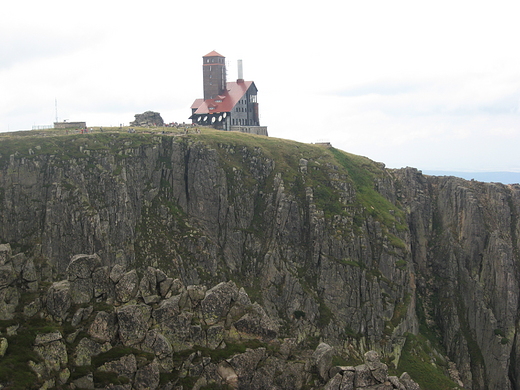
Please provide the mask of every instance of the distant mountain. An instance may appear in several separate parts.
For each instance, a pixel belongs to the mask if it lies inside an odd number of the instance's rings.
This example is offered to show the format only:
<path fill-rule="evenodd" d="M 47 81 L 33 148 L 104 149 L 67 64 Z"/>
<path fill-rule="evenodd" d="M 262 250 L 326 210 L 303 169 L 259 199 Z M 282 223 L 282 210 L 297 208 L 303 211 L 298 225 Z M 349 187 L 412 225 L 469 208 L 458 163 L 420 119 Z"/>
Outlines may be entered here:
<path fill-rule="evenodd" d="M 511 184 L 520 183 L 520 172 L 468 172 L 446 171 L 437 171 L 423 170 L 422 172 L 427 175 L 440 176 L 453 176 L 458 177 L 469 180 L 473 180 L 472 179 L 483 182 L 498 182 L 506 184 Z"/>

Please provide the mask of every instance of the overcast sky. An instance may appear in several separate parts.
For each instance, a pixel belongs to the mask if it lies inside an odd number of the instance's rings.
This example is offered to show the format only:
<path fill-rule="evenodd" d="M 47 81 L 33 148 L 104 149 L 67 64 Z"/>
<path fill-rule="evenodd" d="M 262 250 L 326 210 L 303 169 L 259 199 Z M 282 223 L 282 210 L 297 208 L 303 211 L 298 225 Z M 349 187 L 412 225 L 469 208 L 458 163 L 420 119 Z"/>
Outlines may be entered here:
<path fill-rule="evenodd" d="M 459 1 L 455 0 L 419 1 L 324 0 L 313 2 L 279 1 L 161 1 L 133 2 L 113 0 L 76 2 L 70 1 L 32 1 L 16 0 L 3 5 L 0 17 L 0 132 L 29 129 L 35 126 L 52 124 L 56 118 L 55 101 L 59 120 L 86 121 L 88 126 L 128 125 L 135 114 L 150 110 L 159 112 L 165 121 L 188 122 L 192 100 L 202 97 L 202 56 L 214 50 L 225 56 L 228 63 L 228 82 L 237 79 L 236 61 L 243 59 L 244 79 L 256 81 L 262 125 L 267 125 L 270 136 L 306 142 L 329 141 L 337 148 L 382 162 L 393 168 L 410 166 L 425 170 L 480 171 L 520 171 L 520 21 L 520 5 L 517 0 Z"/>

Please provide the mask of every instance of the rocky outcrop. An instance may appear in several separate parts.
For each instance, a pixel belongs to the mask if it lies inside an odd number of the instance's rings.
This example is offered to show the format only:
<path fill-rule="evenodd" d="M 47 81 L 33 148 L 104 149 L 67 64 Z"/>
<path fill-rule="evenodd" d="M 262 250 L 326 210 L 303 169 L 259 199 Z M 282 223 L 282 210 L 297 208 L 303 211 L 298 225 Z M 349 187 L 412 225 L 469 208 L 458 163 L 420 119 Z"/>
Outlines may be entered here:
<path fill-rule="evenodd" d="M 148 267 L 140 279 L 135 271 L 121 272 L 121 277 L 109 279 L 113 289 L 128 274 L 136 275 L 142 296 L 133 298 L 131 302 L 111 297 L 104 301 L 96 300 L 91 293 L 88 301 L 84 283 L 73 283 L 78 280 L 89 280 L 101 266 L 98 256 L 77 255 L 72 257 L 67 270 L 68 280 L 53 283 L 47 288 L 46 303 L 39 312 L 28 315 L 17 312 L 18 323 L 14 330 L 5 330 L 14 343 L 11 347 L 5 337 L 0 338 L 0 355 L 16 354 L 19 333 L 27 332 L 31 320 L 46 319 L 34 328 L 31 347 L 35 355 L 26 365 L 29 377 L 35 374 L 35 384 L 42 388 L 50 387 L 87 389 L 96 388 L 170 389 L 174 386 L 197 388 L 202 385 L 227 386 L 242 389 L 270 388 L 275 389 L 300 389 L 316 374 L 314 389 L 364 388 L 374 383 L 390 384 L 385 364 L 380 363 L 378 353 L 370 352 L 365 355 L 367 369 L 355 368 L 351 383 L 346 381 L 350 367 L 333 367 L 334 348 L 321 342 L 314 352 L 297 346 L 292 339 L 283 340 L 278 338 L 277 327 L 258 303 L 253 303 L 243 288 L 239 289 L 234 282 L 223 282 L 209 289 L 199 285 L 183 286 L 175 281 L 177 295 L 165 297 L 146 303 L 146 296 L 155 295 L 159 282 L 169 279 L 163 271 Z M 307 364 L 294 362 L 297 351 L 309 358 Z M 2 386 L 19 385 L 3 378 L 0 382 Z M 22 286 L 18 294 L 24 296 L 31 290 Z M 84 299 L 74 304 L 71 297 L 83 295 Z M 116 275 L 120 267 L 114 266 L 107 274 Z M 6 254 L 6 264 L 10 264 L 13 256 Z M 65 331 L 48 331 L 54 327 L 59 327 Z M 373 380 L 362 380 L 362 376 L 370 376 Z"/>
<path fill-rule="evenodd" d="M 388 376 L 388 370 L 386 364 L 380 362 L 379 355 L 374 351 L 368 351 L 365 355 L 365 364 L 356 366 L 339 366 L 331 368 L 329 372 L 331 378 L 324 387 L 324 390 L 353 390 L 357 389 L 384 390 L 391 390 L 395 389 L 404 390 L 420 390 L 419 385 L 413 381 L 407 373 L 403 373 L 399 378 L 396 376 Z"/>
<path fill-rule="evenodd" d="M 130 122 L 130 126 L 145 127 L 150 127 L 163 126 L 164 122 L 160 114 L 156 112 L 150 111 L 143 112 L 145 113 L 135 115 L 135 120 L 132 122 Z"/>
<path fill-rule="evenodd" d="M 119 345 L 151 353 L 138 365 L 141 369 L 156 360 L 161 372 L 177 366 L 178 379 L 200 378 L 199 387 L 224 376 L 232 386 L 240 376 L 227 361 L 208 361 L 198 346 L 224 351 L 237 342 L 257 340 L 265 347 L 280 341 L 279 357 L 269 353 L 245 382 L 261 387 L 311 384 L 318 388 L 334 377 L 315 368 L 291 381 L 291 373 L 301 371 L 321 341 L 332 348 L 336 359 L 350 362 L 342 367 L 360 367 L 368 350 L 376 350 L 392 375 L 407 371 L 412 379 L 425 369 L 435 382 L 448 381 L 447 387 L 519 389 L 520 379 L 519 319 L 520 186 L 471 182 L 449 177 L 428 177 L 413 169 L 388 170 L 381 164 L 336 150 L 279 140 L 274 144 L 262 138 L 222 133 L 183 136 L 103 133 L 79 137 L 26 138 L 22 145 L 4 139 L 0 145 L 0 243 L 0 320 L 13 322 L 21 315 L 66 324 L 81 328 L 74 349 L 85 338 L 105 347 Z M 195 354 L 178 366 L 172 356 L 184 350 Z M 99 379 L 71 372 L 71 379 L 91 382 Z M 372 380 L 374 371 L 366 363 L 363 370 Z M 357 371 L 345 370 L 338 380 Z M 274 378 L 270 371 L 284 373 Z M 88 351 L 90 342 L 80 344 Z"/>

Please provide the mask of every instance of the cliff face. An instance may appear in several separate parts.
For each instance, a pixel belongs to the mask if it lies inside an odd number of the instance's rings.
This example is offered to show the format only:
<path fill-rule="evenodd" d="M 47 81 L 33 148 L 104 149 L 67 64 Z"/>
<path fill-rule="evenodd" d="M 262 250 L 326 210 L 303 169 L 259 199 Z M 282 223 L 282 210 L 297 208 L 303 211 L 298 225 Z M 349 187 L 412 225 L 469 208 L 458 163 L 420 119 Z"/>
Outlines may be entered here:
<path fill-rule="evenodd" d="M 362 363 L 364 353 L 371 349 L 379 352 L 392 371 L 407 371 L 427 388 L 449 388 L 456 385 L 474 389 L 520 389 L 518 314 L 520 187 L 466 181 L 455 178 L 428 177 L 413 169 L 387 170 L 370 160 L 331 149 L 268 138 L 209 131 L 204 134 L 185 137 L 136 134 L 96 134 L 0 141 L 0 241 L 37 259 L 49 281 L 59 281 L 66 273 L 73 254 L 98 254 L 102 266 L 141 270 L 154 266 L 178 278 L 184 285 L 215 284 L 233 279 L 256 302 L 277 325 L 280 337 L 293 337 L 300 347 L 314 349 L 319 341 L 327 342 L 350 365 Z M 432 385 L 419 375 L 423 370 L 430 378 L 444 377 Z M 15 314 L 16 308 L 4 311 L 4 320 Z"/>
<path fill-rule="evenodd" d="M 427 305 L 448 353 L 458 365 L 464 382 L 468 387 L 477 389 L 492 388 L 520 388 L 518 363 L 519 255 L 518 233 L 520 228 L 518 217 L 520 209 L 520 185 L 487 184 L 450 177 L 424 177 L 414 170 L 396 171 L 396 178 L 401 187 L 400 199 L 408 211 L 408 219 L 412 237 L 411 248 L 417 275 L 418 292 Z"/>

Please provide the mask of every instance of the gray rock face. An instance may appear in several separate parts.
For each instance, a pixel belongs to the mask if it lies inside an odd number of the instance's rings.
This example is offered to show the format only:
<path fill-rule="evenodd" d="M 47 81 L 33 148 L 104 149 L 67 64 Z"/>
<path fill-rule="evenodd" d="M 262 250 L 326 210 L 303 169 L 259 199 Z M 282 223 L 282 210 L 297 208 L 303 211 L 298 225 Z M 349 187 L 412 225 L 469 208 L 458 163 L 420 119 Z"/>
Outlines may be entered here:
<path fill-rule="evenodd" d="M 328 389 L 347 389 L 356 384 L 364 386 L 376 383 L 386 386 L 390 380 L 386 375 L 386 366 L 380 362 L 378 354 L 372 351 L 365 353 L 366 364 L 355 368 L 330 367 L 335 349 L 322 342 L 310 357 L 307 350 L 307 363 L 290 361 L 290 356 L 299 349 L 295 339 L 277 340 L 277 327 L 258 303 L 252 303 L 244 288 L 238 289 L 234 282 L 221 283 L 209 290 L 202 286 L 193 285 L 186 289 L 177 282 L 171 291 L 180 293 L 165 299 L 160 297 L 158 302 L 124 304 L 108 311 L 99 310 L 98 303 L 104 308 L 112 307 L 106 302 L 112 299 L 109 294 L 91 295 L 87 306 L 77 308 L 72 315 L 71 285 L 79 280 L 91 280 L 101 270 L 103 290 L 108 292 L 131 275 L 132 285 L 139 285 L 140 300 L 155 294 L 159 284 L 169 279 L 162 271 L 148 267 L 140 281 L 136 271 L 120 272 L 120 267 L 102 267 L 94 256 L 73 257 L 67 279 L 53 284 L 48 288 L 46 312 L 60 322 L 69 322 L 76 330 L 66 336 L 68 348 L 61 332 L 39 333 L 34 340 L 34 349 L 40 361 L 29 361 L 28 366 L 44 383 L 44 387 L 60 385 L 79 388 L 140 389 L 172 389 L 176 382 L 160 385 L 161 372 L 178 372 L 179 378 L 188 378 L 197 387 L 215 384 L 247 389 L 302 389 L 310 375 L 307 366 L 318 372 L 323 386 Z M 226 358 L 202 355 L 201 351 L 228 349 L 228 343 L 241 345 L 243 335 L 247 341 L 263 339 L 280 346 L 279 351 L 269 353 L 267 348 L 262 346 L 233 353 Z M 415 383 L 405 375 L 402 380 L 395 378 L 397 384 L 415 389 Z M 20 324 L 7 329 L 8 337 L 14 337 L 20 329 Z M 0 355 L 10 347 L 4 337 L 0 342 Z M 208 319 L 214 324 L 201 326 L 197 323 Z M 93 371 L 83 376 L 73 375 L 78 372 Z M 45 309 L 40 316 L 45 316 Z"/>
<path fill-rule="evenodd" d="M 428 177 L 413 169 L 389 170 L 373 162 L 333 150 L 319 151 L 312 146 L 288 142 L 279 143 L 282 153 L 259 141 L 236 140 L 231 143 L 204 136 L 189 137 L 91 134 L 89 139 L 29 137 L 32 153 L 8 138 L 0 143 L 0 243 L 0 265 L 0 318 L 14 320 L 16 311 L 35 320 L 41 306 L 45 317 L 68 323 L 72 306 L 98 303 L 143 304 L 155 311 L 163 300 L 178 296 L 178 309 L 171 323 L 150 318 L 150 325 L 140 333 L 139 344 L 152 327 L 165 337 L 176 351 L 205 344 L 209 327 L 218 341 L 219 329 L 233 330 L 235 340 L 252 336 L 265 340 L 265 325 L 254 331 L 255 318 L 238 298 L 214 291 L 206 297 L 188 286 L 206 283 L 209 287 L 227 279 L 245 288 L 282 333 L 266 333 L 276 337 L 290 336 L 301 342 L 319 338 L 347 357 L 351 345 L 358 357 L 371 348 L 398 365 L 407 335 L 419 333 L 419 322 L 436 330 L 446 350 L 433 355 L 450 358 L 464 387 L 514 389 L 520 381 L 519 295 L 520 185 L 488 184 L 448 177 Z M 71 280 L 55 281 L 66 274 L 72 255 L 98 253 L 103 266 L 92 270 L 79 262 L 69 268 Z M 258 383 L 276 387 L 274 379 L 258 372 Z M 149 273 L 144 282 L 138 277 L 147 273 L 149 267 L 163 269 L 164 275 Z M 25 293 L 43 292 L 39 304 Z"/>

